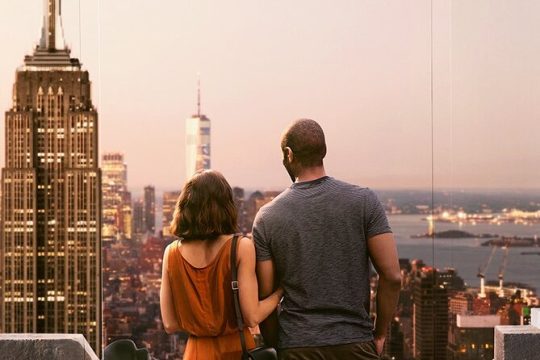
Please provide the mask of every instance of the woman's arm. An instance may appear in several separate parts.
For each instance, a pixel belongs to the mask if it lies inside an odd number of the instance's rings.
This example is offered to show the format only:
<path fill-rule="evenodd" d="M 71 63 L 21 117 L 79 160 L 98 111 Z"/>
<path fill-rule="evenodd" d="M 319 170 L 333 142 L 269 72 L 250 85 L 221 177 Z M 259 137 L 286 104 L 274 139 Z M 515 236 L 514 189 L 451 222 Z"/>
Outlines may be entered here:
<path fill-rule="evenodd" d="M 244 237 L 239 240 L 238 249 L 238 276 L 239 296 L 242 313 L 245 322 L 247 326 L 252 327 L 256 326 L 270 315 L 280 302 L 283 292 L 280 288 L 263 300 L 259 301 L 259 294 L 257 279 L 255 271 L 256 262 L 255 249 L 254 245 L 251 239 Z"/>
<path fill-rule="evenodd" d="M 166 334 L 172 334 L 180 330 L 181 330 L 175 311 L 171 288 L 168 273 L 168 257 L 171 245 L 169 245 L 165 250 L 162 263 L 162 275 L 160 293 L 160 306 L 163 324 Z"/>

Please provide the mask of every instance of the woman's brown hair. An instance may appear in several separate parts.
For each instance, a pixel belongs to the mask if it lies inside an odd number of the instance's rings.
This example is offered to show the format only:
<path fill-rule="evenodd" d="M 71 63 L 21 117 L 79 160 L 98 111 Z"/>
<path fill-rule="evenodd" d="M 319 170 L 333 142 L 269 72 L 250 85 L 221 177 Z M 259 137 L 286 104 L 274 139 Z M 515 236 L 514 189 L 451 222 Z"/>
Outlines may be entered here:
<path fill-rule="evenodd" d="M 187 181 L 178 199 L 170 226 L 171 233 L 179 237 L 182 241 L 199 240 L 215 240 L 219 235 L 236 233 L 238 229 L 237 222 L 237 210 L 234 203 L 231 187 L 221 173 L 211 170 L 204 170 L 198 172 Z"/>

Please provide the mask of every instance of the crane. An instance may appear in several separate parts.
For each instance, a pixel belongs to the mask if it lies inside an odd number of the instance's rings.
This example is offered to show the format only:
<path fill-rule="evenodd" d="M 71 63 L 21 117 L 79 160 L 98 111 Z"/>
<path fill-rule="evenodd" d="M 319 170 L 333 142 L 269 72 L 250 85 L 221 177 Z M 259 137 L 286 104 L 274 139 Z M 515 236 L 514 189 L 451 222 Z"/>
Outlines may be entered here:
<path fill-rule="evenodd" d="M 499 297 L 504 297 L 503 284 L 504 273 L 506 269 L 508 262 L 509 247 L 508 246 L 504 246 L 503 248 L 504 250 L 502 262 L 500 266 L 498 275 L 499 283 Z"/>
<path fill-rule="evenodd" d="M 497 247 L 496 246 L 492 246 L 491 252 L 488 258 L 487 259 L 479 268 L 477 276 L 480 278 L 480 292 L 479 297 L 484 298 L 486 297 L 485 288 L 485 273 L 490 264 L 497 249 Z"/>

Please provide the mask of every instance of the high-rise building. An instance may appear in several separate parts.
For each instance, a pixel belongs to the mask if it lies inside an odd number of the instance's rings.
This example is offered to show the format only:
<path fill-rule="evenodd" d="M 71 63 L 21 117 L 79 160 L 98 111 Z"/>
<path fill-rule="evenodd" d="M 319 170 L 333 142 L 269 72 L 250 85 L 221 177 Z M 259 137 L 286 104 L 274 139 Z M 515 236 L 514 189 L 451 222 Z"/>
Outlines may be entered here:
<path fill-rule="evenodd" d="M 186 176 L 188 179 L 195 173 L 200 170 L 206 169 L 210 169 L 211 165 L 211 145 L 210 141 L 211 127 L 210 119 L 201 113 L 200 98 L 200 83 L 199 81 L 198 98 L 198 109 L 196 114 L 186 120 L 186 149 L 185 154 L 186 172 Z"/>
<path fill-rule="evenodd" d="M 489 360 L 493 359 L 494 353 L 494 327 L 500 324 L 500 316 L 496 315 L 469 315 L 459 314 L 450 316 L 450 321 L 448 333 L 448 360 Z"/>
<path fill-rule="evenodd" d="M 103 155 L 101 167 L 102 171 L 102 183 L 103 201 L 102 206 L 103 210 L 102 223 L 102 235 L 104 239 L 111 239 L 124 237 L 131 238 L 131 232 L 130 227 L 131 221 L 131 197 L 127 190 L 127 166 L 124 161 L 124 156 L 120 153 L 107 153 Z"/>
<path fill-rule="evenodd" d="M 83 69 L 78 59 L 72 58 L 69 50 L 64 44 L 61 17 L 60 0 L 44 0 L 44 20 L 41 41 L 32 54 L 25 57 L 23 65 L 16 70 L 11 107 L 5 114 L 5 134 L 6 164 L 2 171 L 2 212 L 0 230 L 2 240 L 0 244 L 0 323 L 1 331 L 12 333 L 82 333 L 97 353 L 101 352 L 101 174 L 98 164 L 98 114 L 92 103 L 89 73 Z"/>
<path fill-rule="evenodd" d="M 402 329 L 401 330 L 402 325 L 399 318 L 393 318 L 389 326 L 388 331 L 387 340 L 385 344 L 383 353 L 387 355 L 388 358 L 393 359 L 404 359 L 404 335 Z"/>
<path fill-rule="evenodd" d="M 459 314 L 463 315 L 467 314 L 473 310 L 473 304 L 474 298 L 473 294 L 465 292 L 458 292 L 449 298 L 449 313 L 454 315 Z"/>
<path fill-rule="evenodd" d="M 140 235 L 146 233 L 146 228 L 144 216 L 144 201 L 141 199 L 137 199 L 133 204 L 132 229 L 133 235 Z"/>
<path fill-rule="evenodd" d="M 122 208 L 122 212 L 121 212 L 119 228 L 122 229 L 124 236 L 128 239 L 132 239 L 133 230 L 132 228 L 133 220 L 132 222 L 133 214 L 132 207 L 131 192 L 127 191 L 123 193 Z"/>
<path fill-rule="evenodd" d="M 413 289 L 413 355 L 416 360 L 445 360 L 446 356 L 448 339 L 448 289 L 441 283 L 446 280 L 444 276 L 439 276 L 438 271 L 432 268 L 424 267 L 418 271 L 417 275 L 414 280 Z"/>
<path fill-rule="evenodd" d="M 180 191 L 174 191 L 170 192 L 163 192 L 162 219 L 162 229 L 164 238 L 165 237 L 173 235 L 170 232 L 169 227 L 173 217 L 176 206 L 177 201 L 180 195 Z"/>
<path fill-rule="evenodd" d="M 149 186 L 144 187 L 144 220 L 145 232 L 152 234 L 156 233 L 155 232 L 156 204 L 155 195 L 155 190 L 154 186 L 149 185 Z"/>

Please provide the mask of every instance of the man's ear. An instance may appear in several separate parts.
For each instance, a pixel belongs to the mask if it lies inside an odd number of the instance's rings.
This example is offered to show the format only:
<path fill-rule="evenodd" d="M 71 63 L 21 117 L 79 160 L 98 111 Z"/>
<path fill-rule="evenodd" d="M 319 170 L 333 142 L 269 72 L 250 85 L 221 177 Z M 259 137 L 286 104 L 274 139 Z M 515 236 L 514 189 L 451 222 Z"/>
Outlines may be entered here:
<path fill-rule="evenodd" d="M 289 164 L 290 163 L 294 160 L 294 155 L 292 149 L 289 147 L 285 147 L 286 156 L 287 156 Z"/>

